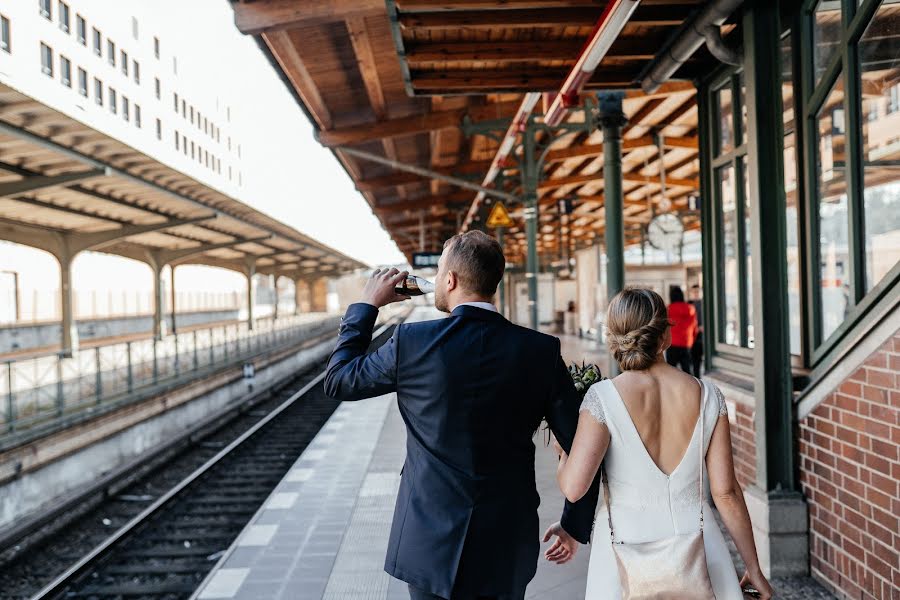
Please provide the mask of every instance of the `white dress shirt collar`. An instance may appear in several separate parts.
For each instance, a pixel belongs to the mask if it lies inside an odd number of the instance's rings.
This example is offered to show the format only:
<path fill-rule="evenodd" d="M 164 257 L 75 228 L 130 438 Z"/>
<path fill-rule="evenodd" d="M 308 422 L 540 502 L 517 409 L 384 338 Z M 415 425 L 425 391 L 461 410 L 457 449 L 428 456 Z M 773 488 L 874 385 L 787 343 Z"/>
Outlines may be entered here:
<path fill-rule="evenodd" d="M 499 312 L 495 305 L 489 302 L 474 301 L 472 302 L 464 302 L 457 305 L 458 306 L 471 306 L 482 309 L 487 310 L 494 312 Z"/>

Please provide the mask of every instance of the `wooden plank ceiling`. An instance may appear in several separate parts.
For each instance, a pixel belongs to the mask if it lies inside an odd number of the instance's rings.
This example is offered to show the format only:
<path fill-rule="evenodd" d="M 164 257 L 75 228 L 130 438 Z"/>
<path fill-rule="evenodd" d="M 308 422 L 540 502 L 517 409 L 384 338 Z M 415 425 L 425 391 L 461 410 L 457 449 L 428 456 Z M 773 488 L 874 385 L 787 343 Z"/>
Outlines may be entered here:
<path fill-rule="evenodd" d="M 348 156 L 339 149 L 346 145 L 407 163 L 480 182 L 496 151 L 497 142 L 484 136 L 465 137 L 459 128 L 465 117 L 475 122 L 511 118 L 526 91 L 556 91 L 579 55 L 606 3 L 591 0 L 262 0 L 232 2 L 238 30 L 257 37 L 287 81 L 315 125 L 319 142 L 331 148 L 398 246 L 408 257 L 419 248 L 424 224 L 424 250 L 438 250 L 445 239 L 455 233 L 474 196 L 472 192 Z M 691 79 L 715 63 L 703 48 L 657 94 L 644 95 L 636 84 L 652 59 L 701 4 L 700 0 L 644 0 L 587 85 L 585 93 L 605 89 L 628 89 L 624 105 L 628 117 L 623 146 L 626 242 L 635 244 L 661 198 L 661 164 L 665 163 L 666 198 L 684 217 L 686 229 L 699 228 L 699 215 L 688 210 L 688 198 L 699 190 L 696 95 Z M 595 243 L 603 232 L 602 134 L 598 130 L 590 135 L 565 135 L 551 146 L 540 187 L 541 206 L 539 251 L 546 262 L 560 255 L 563 242 L 577 248 Z M 518 224 L 508 233 L 507 258 L 516 263 L 524 258 L 524 225 L 519 207 L 509 207 Z M 557 198 L 574 197 L 576 207 L 566 236 L 555 207 Z M 654 135 L 663 136 L 664 148 L 661 157 Z"/>
<path fill-rule="evenodd" d="M 102 247 L 102 251 L 147 262 L 147 251 L 176 251 L 184 253 L 207 246 L 217 246 L 206 251 L 191 253 L 173 264 L 202 264 L 243 271 L 248 259 L 255 259 L 257 272 L 307 279 L 336 275 L 366 266 L 209 186 L 203 184 L 117 140 L 43 104 L 4 84 L 0 84 L 0 186 L 24 182 L 33 178 L 66 176 L 92 172 L 100 174 L 78 181 L 0 197 L 0 238 L 28 244 L 28 231 L 73 234 L 111 231 L 216 215 L 212 218 L 115 239 Z"/>

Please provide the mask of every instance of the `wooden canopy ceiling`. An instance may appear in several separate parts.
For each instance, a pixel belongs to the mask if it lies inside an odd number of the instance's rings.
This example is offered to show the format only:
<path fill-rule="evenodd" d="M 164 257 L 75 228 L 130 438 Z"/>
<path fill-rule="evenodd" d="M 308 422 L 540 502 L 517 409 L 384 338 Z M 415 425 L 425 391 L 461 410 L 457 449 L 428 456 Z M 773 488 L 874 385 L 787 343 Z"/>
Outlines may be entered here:
<path fill-rule="evenodd" d="M 162 264 L 204 264 L 244 272 L 251 258 L 258 272 L 301 278 L 336 275 L 365 266 L 217 190 L 203 184 L 109 136 L 47 106 L 6 85 L 0 83 L 0 238 L 53 251 L 59 245 L 53 240 L 70 239 L 74 248 L 96 249 L 146 262 L 162 259 Z"/>
<path fill-rule="evenodd" d="M 512 118 L 525 91 L 556 91 L 574 64 L 606 2 L 586 0 L 232 0 L 237 28 L 256 37 L 315 125 L 320 143 L 330 146 L 389 233 L 407 257 L 419 249 L 434 250 L 456 231 L 475 194 L 444 183 L 348 156 L 340 147 L 351 147 L 480 183 L 497 149 L 497 141 L 481 135 L 466 137 L 460 127 L 464 118 L 474 122 Z M 626 89 L 623 153 L 626 243 L 636 243 L 661 198 L 661 165 L 665 163 L 666 197 L 684 215 L 687 229 L 699 227 L 698 215 L 687 211 L 688 197 L 698 191 L 696 90 L 690 81 L 715 62 L 702 48 L 654 95 L 640 93 L 638 81 L 656 55 L 700 7 L 700 0 L 643 0 L 587 85 L 585 90 Z M 560 254 L 561 238 L 574 245 L 591 245 L 603 231 L 602 133 L 562 136 L 551 146 L 540 187 L 541 206 L 554 207 L 557 198 L 574 197 L 576 208 L 566 237 L 555 209 L 541 211 L 539 249 L 546 261 Z M 511 261 L 523 259 L 524 235 L 521 211 L 512 205 L 512 216 L 520 224 L 510 230 L 506 250 Z M 656 136 L 662 136 L 662 154 Z"/>

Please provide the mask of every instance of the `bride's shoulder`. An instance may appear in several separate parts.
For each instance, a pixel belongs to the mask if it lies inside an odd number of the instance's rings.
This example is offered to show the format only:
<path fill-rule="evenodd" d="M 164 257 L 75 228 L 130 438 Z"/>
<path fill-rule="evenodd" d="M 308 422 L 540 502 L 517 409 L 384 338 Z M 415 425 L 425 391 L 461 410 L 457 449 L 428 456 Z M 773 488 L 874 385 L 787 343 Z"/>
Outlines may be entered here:
<path fill-rule="evenodd" d="M 718 416 L 728 415 L 726 400 L 725 402 L 725 396 L 721 389 L 715 384 L 705 379 L 702 382 L 708 387 L 710 392 L 709 403 L 714 406 Z"/>
<path fill-rule="evenodd" d="M 580 412 L 586 410 L 600 423 L 607 423 L 606 412 L 603 403 L 603 390 L 604 386 L 610 385 L 609 380 L 602 380 L 592 385 L 586 392 L 580 408 Z"/>

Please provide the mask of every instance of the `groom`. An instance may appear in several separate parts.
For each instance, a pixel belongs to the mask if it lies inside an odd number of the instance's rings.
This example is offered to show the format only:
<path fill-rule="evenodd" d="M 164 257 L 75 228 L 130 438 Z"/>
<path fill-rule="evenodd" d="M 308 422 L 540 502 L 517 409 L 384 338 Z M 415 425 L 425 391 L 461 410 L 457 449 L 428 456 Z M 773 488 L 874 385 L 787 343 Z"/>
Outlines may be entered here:
<path fill-rule="evenodd" d="M 407 274 L 396 269 L 375 272 L 364 288 L 362 301 L 349 307 L 340 327 L 338 344 L 329 361 L 324 390 L 331 397 L 353 401 L 395 391 L 407 431 L 407 450 L 384 569 L 409 585 L 411 600 L 472 600 L 479 599 L 520 600 L 535 572 L 540 546 L 537 508 L 540 501 L 535 485 L 533 436 L 544 418 L 566 452 L 574 439 L 580 401 L 560 354 L 560 344 L 557 338 L 512 324 L 499 314 L 492 301 L 506 263 L 499 242 L 478 230 L 452 237 L 445 243 L 436 278 L 435 307 L 450 314 L 449 318 L 399 325 L 388 342 L 366 355 L 379 307 L 408 298 L 394 291 Z M 546 554 L 553 562 L 567 562 L 590 536 L 598 492 L 596 481 L 584 499 L 575 504 L 566 503 L 560 521 L 545 532 L 544 541 L 558 537 Z"/>

